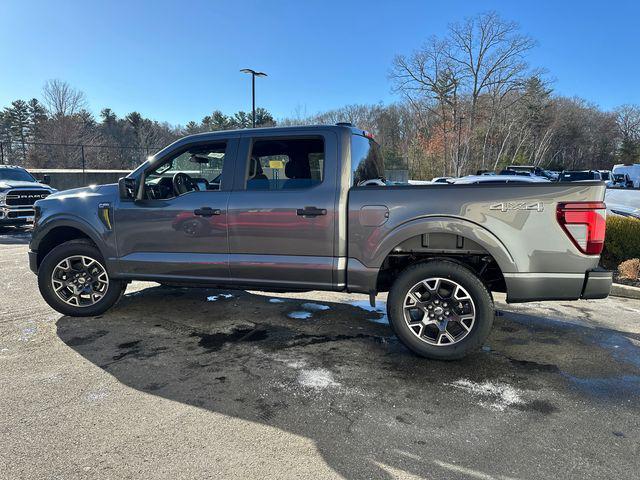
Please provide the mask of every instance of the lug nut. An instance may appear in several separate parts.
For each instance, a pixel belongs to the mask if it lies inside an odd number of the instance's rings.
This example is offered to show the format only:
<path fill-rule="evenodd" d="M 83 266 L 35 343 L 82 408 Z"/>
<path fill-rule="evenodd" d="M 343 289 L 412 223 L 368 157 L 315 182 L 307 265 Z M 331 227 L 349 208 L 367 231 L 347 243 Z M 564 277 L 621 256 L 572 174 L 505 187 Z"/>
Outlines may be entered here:
<path fill-rule="evenodd" d="M 437 319 L 440 321 L 444 320 L 443 319 L 443 317 L 441 316 Z"/>
<path fill-rule="evenodd" d="M 443 304 L 443 307 L 447 307 L 448 305 L 445 301 Z"/>
<path fill-rule="evenodd" d="M 445 311 L 445 315 L 448 316 L 450 315 L 450 312 L 449 311 Z"/>

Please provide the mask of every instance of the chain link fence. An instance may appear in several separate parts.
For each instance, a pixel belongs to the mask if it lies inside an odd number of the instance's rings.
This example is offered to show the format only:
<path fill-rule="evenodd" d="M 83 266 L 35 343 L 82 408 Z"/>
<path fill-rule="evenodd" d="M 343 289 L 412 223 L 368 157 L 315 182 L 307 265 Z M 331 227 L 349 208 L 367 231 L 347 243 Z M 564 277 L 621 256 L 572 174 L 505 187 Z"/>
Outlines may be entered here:
<path fill-rule="evenodd" d="M 0 142 L 0 164 L 6 164 L 19 165 L 29 169 L 77 169 L 84 170 L 93 169 L 116 170 L 132 170 L 142 163 L 148 156 L 154 154 L 163 147 L 155 146 L 104 145 L 96 144 L 82 144 L 60 143 L 32 142 L 17 143 Z"/>

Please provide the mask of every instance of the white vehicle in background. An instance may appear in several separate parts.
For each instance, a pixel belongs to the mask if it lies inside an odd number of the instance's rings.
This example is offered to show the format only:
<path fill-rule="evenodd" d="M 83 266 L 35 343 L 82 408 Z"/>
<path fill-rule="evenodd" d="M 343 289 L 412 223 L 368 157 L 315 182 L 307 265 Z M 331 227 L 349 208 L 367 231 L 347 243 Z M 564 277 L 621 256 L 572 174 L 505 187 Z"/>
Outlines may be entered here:
<path fill-rule="evenodd" d="M 612 183 L 611 188 L 624 188 L 633 189 L 633 182 L 627 173 L 616 173 L 612 175 Z"/>
<path fill-rule="evenodd" d="M 605 201 L 608 214 L 634 218 L 640 220 L 640 190 L 622 189 L 607 189 L 605 197 Z"/>
<path fill-rule="evenodd" d="M 439 183 L 444 183 L 442 184 L 450 183 L 449 181 L 454 179 L 454 177 L 442 176 L 444 177 L 434 177 L 431 182 L 432 184 Z"/>
<path fill-rule="evenodd" d="M 549 180 L 543 177 L 532 175 L 510 175 L 501 173 L 500 175 L 486 176 L 488 175 L 472 175 L 450 180 L 448 183 L 456 184 L 493 184 L 516 183 L 549 183 Z"/>
<path fill-rule="evenodd" d="M 627 174 L 633 183 L 633 188 L 640 188 L 640 163 L 633 164 L 618 164 L 613 166 L 612 172 L 614 175 Z"/>
<path fill-rule="evenodd" d="M 431 181 L 427 180 L 413 180 L 409 179 L 408 182 L 411 185 L 428 185 L 432 183 Z"/>

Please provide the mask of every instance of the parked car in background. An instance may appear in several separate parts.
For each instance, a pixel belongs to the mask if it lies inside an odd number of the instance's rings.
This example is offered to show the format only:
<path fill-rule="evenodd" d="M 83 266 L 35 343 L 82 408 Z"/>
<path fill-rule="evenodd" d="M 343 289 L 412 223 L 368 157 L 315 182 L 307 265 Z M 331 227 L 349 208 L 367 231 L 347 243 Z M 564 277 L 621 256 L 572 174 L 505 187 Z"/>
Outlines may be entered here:
<path fill-rule="evenodd" d="M 456 177 L 452 177 L 445 176 L 441 177 L 434 177 L 431 181 L 431 183 L 440 183 L 444 184 L 449 183 L 449 180 L 451 180 L 455 178 Z"/>
<path fill-rule="evenodd" d="M 607 207 L 607 211 L 609 214 L 640 219 L 640 190 L 634 189 L 607 189 L 605 197 L 605 202 Z"/>
<path fill-rule="evenodd" d="M 0 165 L 0 226 L 15 226 L 26 225 L 33 222 L 34 218 L 34 203 L 38 200 L 45 198 L 58 190 L 40 182 L 22 167 L 6 165 Z"/>
<path fill-rule="evenodd" d="M 548 179 L 531 175 L 521 174 L 523 175 L 513 175 L 501 174 L 499 175 L 473 175 L 450 180 L 450 183 L 455 184 L 489 184 L 512 183 L 549 183 Z"/>
<path fill-rule="evenodd" d="M 607 187 L 613 187 L 613 179 L 611 171 L 607 170 L 599 170 L 597 171 L 601 174 L 602 180 L 606 182 L 605 183 Z"/>
<path fill-rule="evenodd" d="M 517 172 L 517 174 L 521 174 L 521 172 L 525 172 L 531 175 L 533 175 L 546 178 L 550 180 L 556 180 L 558 176 L 554 174 L 554 173 L 541 168 L 542 167 L 527 165 L 510 165 L 504 170 L 512 172 Z"/>
<path fill-rule="evenodd" d="M 623 174 L 627 174 L 633 185 L 629 188 L 640 188 L 640 162 L 635 164 L 618 164 L 613 166 L 612 172 L 614 175 Z"/>
<path fill-rule="evenodd" d="M 504 169 L 499 172 L 498 175 L 514 176 L 531 177 L 535 176 L 532 172 L 525 170 L 514 170 Z"/>
<path fill-rule="evenodd" d="M 346 125 L 264 128 L 204 133 L 183 138 L 157 153 L 116 185 L 95 186 L 54 194 L 36 203 L 38 213 L 29 251 L 30 268 L 37 274 L 41 294 L 51 307 L 68 316 L 99 316 L 117 302 L 130 281 L 143 280 L 182 285 L 277 291 L 327 290 L 368 294 L 373 307 L 378 292 L 389 292 L 386 302 L 389 322 L 400 340 L 415 353 L 435 359 L 457 359 L 480 347 L 490 332 L 495 314 L 491 292 L 506 292 L 507 302 L 604 298 L 609 294 L 613 274 L 598 267 L 605 236 L 605 188 L 601 181 L 574 185 L 516 176 L 512 185 L 505 176 L 494 184 L 495 177 L 481 176 L 483 184 L 388 185 L 379 181 L 385 176 L 381 148 L 367 132 Z"/>
<path fill-rule="evenodd" d="M 595 170 L 586 170 L 582 171 L 565 171 L 561 172 L 558 181 L 563 182 L 593 181 L 601 181 L 602 177 L 599 171 Z"/>
<path fill-rule="evenodd" d="M 612 188 L 622 188 L 629 189 L 633 188 L 633 182 L 630 177 L 628 173 L 612 173 Z"/>

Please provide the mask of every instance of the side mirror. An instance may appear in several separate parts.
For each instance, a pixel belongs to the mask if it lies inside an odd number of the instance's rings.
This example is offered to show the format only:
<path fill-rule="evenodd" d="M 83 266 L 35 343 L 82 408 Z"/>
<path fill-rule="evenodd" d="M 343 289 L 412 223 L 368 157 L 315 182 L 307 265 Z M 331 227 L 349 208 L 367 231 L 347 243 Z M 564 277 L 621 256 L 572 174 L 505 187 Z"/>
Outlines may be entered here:
<path fill-rule="evenodd" d="M 51 179 L 50 175 L 46 174 L 44 174 L 42 179 L 39 183 L 45 184 L 49 185 L 51 181 Z"/>
<path fill-rule="evenodd" d="M 119 189 L 119 195 L 122 200 L 135 200 L 137 195 L 137 181 L 133 178 L 124 177 L 119 179 L 118 183 Z"/>

